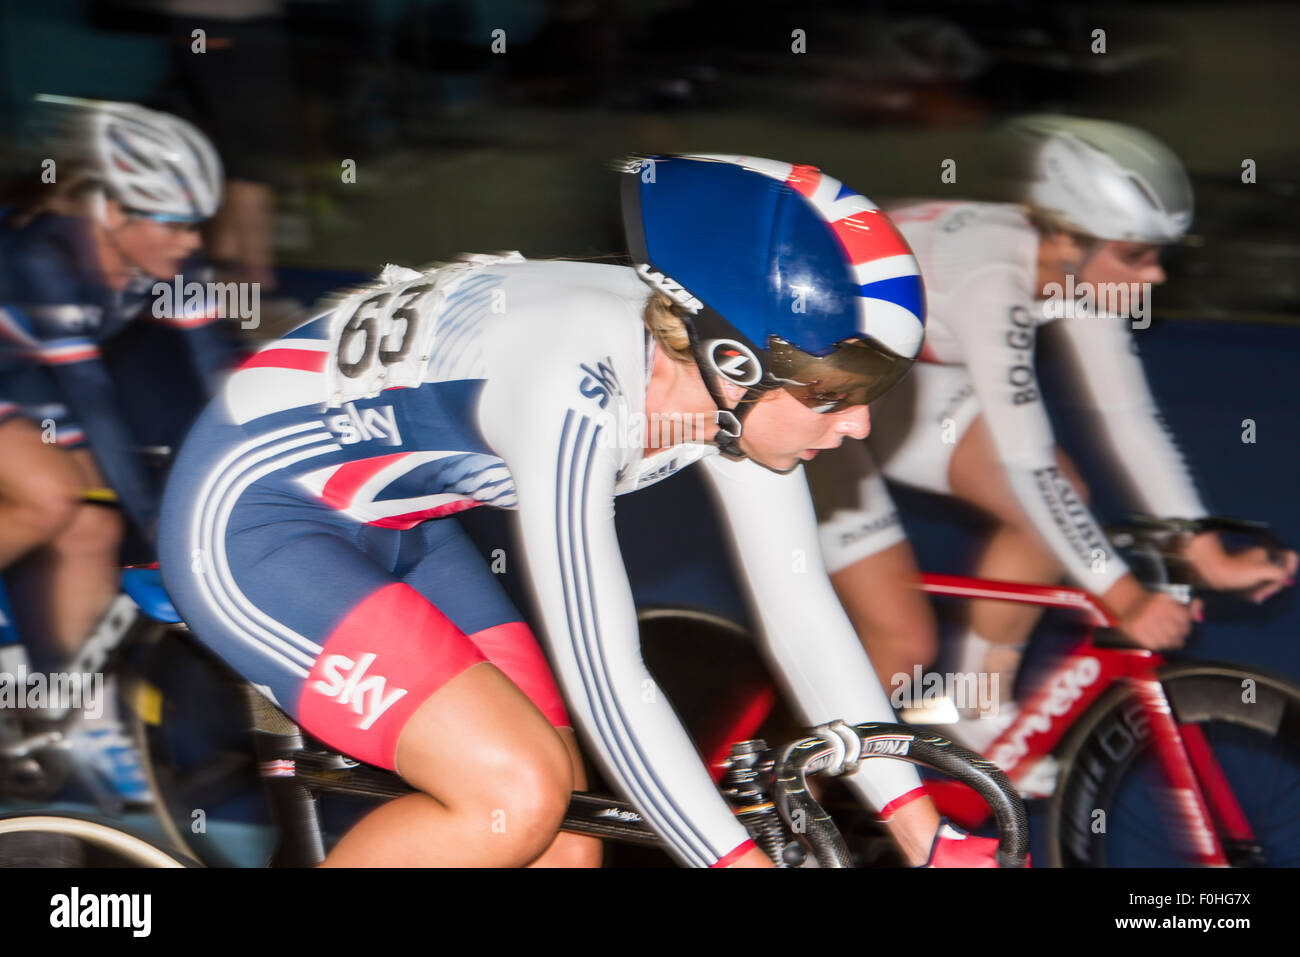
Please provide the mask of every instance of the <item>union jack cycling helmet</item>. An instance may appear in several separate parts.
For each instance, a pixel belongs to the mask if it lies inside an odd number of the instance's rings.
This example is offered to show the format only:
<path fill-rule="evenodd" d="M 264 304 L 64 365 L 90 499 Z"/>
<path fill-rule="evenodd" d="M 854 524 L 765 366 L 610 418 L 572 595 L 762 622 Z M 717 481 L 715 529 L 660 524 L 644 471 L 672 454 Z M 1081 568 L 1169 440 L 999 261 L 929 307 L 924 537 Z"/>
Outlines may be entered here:
<path fill-rule="evenodd" d="M 221 199 L 223 180 L 222 164 L 212 144 L 196 127 L 179 117 L 127 103 L 41 95 L 36 100 L 59 110 L 58 127 L 71 153 L 88 162 L 111 196 L 130 212 L 165 221 L 198 222 L 214 216 Z"/>
<path fill-rule="evenodd" d="M 911 366 L 923 343 L 925 308 L 919 267 L 903 236 L 874 203 L 813 167 L 751 157 L 717 154 L 635 156 L 623 165 L 623 214 L 629 249 L 640 277 L 685 309 L 692 352 L 719 410 L 719 447 L 734 456 L 743 418 L 759 394 L 781 386 L 816 411 L 829 412 L 870 402 L 891 388 Z M 733 412 L 721 397 L 719 376 L 748 390 Z"/>

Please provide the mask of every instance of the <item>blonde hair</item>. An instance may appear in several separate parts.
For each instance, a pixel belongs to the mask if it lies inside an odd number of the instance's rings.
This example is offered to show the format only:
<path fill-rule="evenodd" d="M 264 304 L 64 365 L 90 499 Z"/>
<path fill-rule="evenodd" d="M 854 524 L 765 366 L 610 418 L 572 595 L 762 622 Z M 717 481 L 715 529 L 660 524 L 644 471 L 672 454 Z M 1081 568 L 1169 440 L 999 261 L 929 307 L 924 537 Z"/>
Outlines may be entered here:
<path fill-rule="evenodd" d="M 1080 249 L 1086 252 L 1103 241 L 1080 232 L 1078 228 L 1056 214 L 1026 205 L 1021 205 L 1026 217 L 1036 229 L 1041 237 L 1048 237 L 1057 233 L 1064 233 L 1069 235 Z"/>
<path fill-rule="evenodd" d="M 685 310 L 660 292 L 652 292 L 646 303 L 642 318 L 647 331 L 652 335 L 660 348 L 673 360 L 686 363 L 694 361 L 690 346 L 689 334 L 684 321 Z"/>

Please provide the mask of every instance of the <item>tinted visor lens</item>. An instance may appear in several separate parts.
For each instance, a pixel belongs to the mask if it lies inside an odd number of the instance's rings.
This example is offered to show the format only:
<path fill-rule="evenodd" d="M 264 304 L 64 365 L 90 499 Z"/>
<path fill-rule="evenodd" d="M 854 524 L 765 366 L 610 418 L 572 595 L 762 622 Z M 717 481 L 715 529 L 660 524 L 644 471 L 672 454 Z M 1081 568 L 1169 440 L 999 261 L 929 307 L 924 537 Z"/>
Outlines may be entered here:
<path fill-rule="evenodd" d="M 776 337 L 768 337 L 768 365 L 770 373 L 782 381 L 782 386 L 805 406 L 822 413 L 838 412 L 853 406 L 869 404 L 894 386 L 912 365 L 912 359 L 906 359 L 861 340 L 849 340 L 841 343 L 826 357 L 813 356 Z"/>

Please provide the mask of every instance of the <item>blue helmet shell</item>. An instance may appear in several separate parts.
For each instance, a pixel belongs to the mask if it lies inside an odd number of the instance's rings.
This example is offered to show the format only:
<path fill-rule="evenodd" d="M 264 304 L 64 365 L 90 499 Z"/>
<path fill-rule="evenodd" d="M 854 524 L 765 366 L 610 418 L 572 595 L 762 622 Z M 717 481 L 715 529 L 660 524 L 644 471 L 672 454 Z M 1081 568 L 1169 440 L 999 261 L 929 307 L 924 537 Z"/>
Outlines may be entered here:
<path fill-rule="evenodd" d="M 924 330 L 924 295 L 918 264 L 898 230 L 873 203 L 817 169 L 758 158 L 711 154 L 647 157 L 626 169 L 624 181 L 624 217 L 632 258 L 662 275 L 642 269 L 642 276 L 683 302 L 682 289 L 713 311 L 757 350 L 765 349 L 769 336 L 776 336 L 812 355 L 825 356 L 844 340 L 865 339 L 905 359 L 914 359 L 921 347 Z"/>

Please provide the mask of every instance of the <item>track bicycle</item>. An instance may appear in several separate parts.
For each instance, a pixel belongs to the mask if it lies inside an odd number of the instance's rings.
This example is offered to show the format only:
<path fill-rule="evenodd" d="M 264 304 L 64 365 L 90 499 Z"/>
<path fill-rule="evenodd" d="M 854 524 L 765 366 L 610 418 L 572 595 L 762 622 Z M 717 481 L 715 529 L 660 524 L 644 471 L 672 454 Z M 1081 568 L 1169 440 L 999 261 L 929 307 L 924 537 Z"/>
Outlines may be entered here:
<path fill-rule="evenodd" d="M 271 866 L 311 866 L 322 861 L 327 849 L 320 798 L 372 803 L 412 792 L 397 775 L 357 762 L 313 740 L 250 684 L 227 669 L 190 638 L 174 615 L 170 630 L 155 635 L 152 665 L 141 670 L 145 680 L 158 683 L 130 697 L 144 704 L 133 720 L 164 826 L 177 852 L 217 866 L 234 863 L 221 852 L 220 841 L 192 828 L 197 810 L 211 809 L 224 798 L 247 798 L 250 788 L 262 789 L 276 843 L 264 856 Z M 999 833 L 999 862 L 1010 868 L 1027 864 L 1028 834 L 1024 806 L 1012 785 L 993 764 L 931 732 L 892 724 L 846 725 L 839 722 L 813 729 L 784 747 L 770 748 L 761 740 L 738 742 L 729 750 L 719 782 L 721 791 L 758 846 L 779 866 L 847 867 L 859 862 L 808 788 L 805 779 L 812 774 L 839 775 L 853 770 L 864 760 L 904 760 L 961 783 L 986 802 Z M 661 842 L 631 804 L 605 794 L 574 792 L 562 828 L 621 844 L 661 848 Z"/>
<path fill-rule="evenodd" d="M 1085 633 L 1026 697 L 1015 720 L 983 751 L 1028 798 L 1046 799 L 1049 866 L 1295 866 L 1300 860 L 1300 684 L 1252 665 L 1177 659 L 1136 647 L 1117 631 L 1115 618 L 1092 596 L 1080 589 L 923 573 L 920 587 L 930 595 L 975 600 L 994 600 L 1068 610 L 1082 617 Z M 1179 536 L 1214 529 L 1280 550 L 1281 546 L 1262 524 L 1219 518 L 1181 522 L 1140 518 L 1107 531 L 1146 586 L 1189 601 L 1193 592 L 1171 547 Z M 754 681 L 730 706 L 708 748 L 719 754 L 731 739 L 751 737 L 767 718 L 777 697 L 768 682 Z M 965 828 L 978 828 L 988 815 L 960 782 L 927 781 L 927 789 L 941 812 Z M 1160 826 L 1150 826 L 1151 809 L 1157 811 Z"/>

